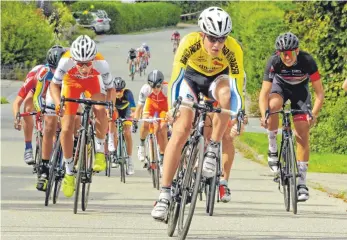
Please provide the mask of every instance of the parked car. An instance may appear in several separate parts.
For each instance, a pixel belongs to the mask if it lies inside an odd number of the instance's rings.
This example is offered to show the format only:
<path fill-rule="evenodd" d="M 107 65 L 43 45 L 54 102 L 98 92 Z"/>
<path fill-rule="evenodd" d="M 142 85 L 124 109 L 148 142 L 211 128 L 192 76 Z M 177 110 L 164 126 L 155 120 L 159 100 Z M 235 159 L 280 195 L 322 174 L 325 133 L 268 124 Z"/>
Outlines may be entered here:
<path fill-rule="evenodd" d="M 96 34 L 99 34 L 107 32 L 110 30 L 110 23 L 111 19 L 108 18 L 107 13 L 103 10 L 99 10 L 96 12 L 88 12 L 87 14 L 83 14 L 83 12 L 73 12 L 72 14 L 76 21 L 79 25 L 86 28 L 90 28 L 94 30 Z"/>

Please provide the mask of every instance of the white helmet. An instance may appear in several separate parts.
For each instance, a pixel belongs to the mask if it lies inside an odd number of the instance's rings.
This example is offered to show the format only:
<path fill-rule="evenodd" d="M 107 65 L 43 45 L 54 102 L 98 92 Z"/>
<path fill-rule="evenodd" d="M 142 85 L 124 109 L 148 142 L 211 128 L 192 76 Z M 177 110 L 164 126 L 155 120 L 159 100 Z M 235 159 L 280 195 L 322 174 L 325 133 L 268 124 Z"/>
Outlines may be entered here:
<path fill-rule="evenodd" d="M 210 7 L 206 9 L 200 14 L 198 21 L 198 24 L 202 31 L 203 32 L 209 35 L 216 37 L 221 37 L 226 36 L 231 32 L 232 28 L 232 23 L 229 14 L 222 9 L 218 7 Z"/>
<path fill-rule="evenodd" d="M 70 50 L 72 57 L 75 61 L 83 62 L 87 62 L 93 60 L 95 57 L 97 53 L 96 45 L 95 43 L 89 36 L 85 35 L 80 35 L 72 44 Z"/>
<path fill-rule="evenodd" d="M 148 45 L 146 43 L 142 43 L 142 47 L 146 47 Z"/>

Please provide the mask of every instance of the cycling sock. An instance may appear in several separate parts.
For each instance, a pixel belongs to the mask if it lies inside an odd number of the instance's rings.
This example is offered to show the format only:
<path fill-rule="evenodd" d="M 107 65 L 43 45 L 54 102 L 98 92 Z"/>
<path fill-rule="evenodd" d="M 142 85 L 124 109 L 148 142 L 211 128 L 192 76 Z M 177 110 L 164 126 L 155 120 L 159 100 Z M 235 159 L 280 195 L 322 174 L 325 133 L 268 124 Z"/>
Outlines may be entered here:
<path fill-rule="evenodd" d="M 111 151 L 115 151 L 114 140 L 114 133 L 109 133 L 108 138 L 108 150 Z"/>
<path fill-rule="evenodd" d="M 73 170 L 74 164 L 73 158 L 72 157 L 67 159 L 64 157 L 63 156 L 63 161 L 65 161 L 66 167 L 66 173 L 71 176 L 72 175 L 74 174 Z"/>
<path fill-rule="evenodd" d="M 26 141 L 25 144 L 25 150 L 30 149 L 32 149 L 32 142 L 30 141 Z"/>
<path fill-rule="evenodd" d="M 140 139 L 140 146 L 145 146 L 145 139 Z"/>
<path fill-rule="evenodd" d="M 277 130 L 269 131 L 268 129 L 268 133 L 269 147 L 269 151 L 272 153 L 276 153 L 278 149 L 277 148 Z"/>
<path fill-rule="evenodd" d="M 308 167 L 308 160 L 307 162 L 303 161 L 297 161 L 297 165 L 298 165 L 299 172 L 301 175 L 302 176 L 298 178 L 298 185 L 306 185 L 306 175 Z"/>
<path fill-rule="evenodd" d="M 224 179 L 221 179 L 220 181 L 220 185 L 228 186 L 228 181 Z"/>
<path fill-rule="evenodd" d="M 216 148 L 218 148 L 220 143 L 218 142 L 216 142 L 211 139 L 209 143 L 210 146 Z"/>
<path fill-rule="evenodd" d="M 105 139 L 100 139 L 96 137 L 95 136 L 96 153 L 104 153 L 104 147 Z"/>
<path fill-rule="evenodd" d="M 161 187 L 160 196 L 159 194 L 159 199 L 165 198 L 166 199 L 170 200 L 171 198 L 171 186 L 169 187 Z"/>
<path fill-rule="evenodd" d="M 163 163 L 164 154 L 160 153 L 160 162 Z"/>

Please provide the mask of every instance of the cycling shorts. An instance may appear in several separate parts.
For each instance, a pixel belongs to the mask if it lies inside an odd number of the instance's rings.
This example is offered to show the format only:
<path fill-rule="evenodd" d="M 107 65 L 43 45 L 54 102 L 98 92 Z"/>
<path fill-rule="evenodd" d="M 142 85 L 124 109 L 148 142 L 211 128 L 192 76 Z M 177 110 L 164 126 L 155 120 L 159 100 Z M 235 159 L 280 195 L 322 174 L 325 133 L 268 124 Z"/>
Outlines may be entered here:
<path fill-rule="evenodd" d="M 66 98 L 80 98 L 81 94 L 84 93 L 87 95 L 92 96 L 99 93 L 106 94 L 106 90 L 101 75 L 98 75 L 91 78 L 86 79 L 82 79 L 72 78 L 68 76 L 63 78 L 62 91 L 62 95 Z M 78 107 L 78 103 L 69 102 L 65 102 L 65 114 L 68 115 L 75 115 L 77 111 Z"/>
<path fill-rule="evenodd" d="M 128 107 L 127 108 L 119 110 L 117 108 L 116 112 L 115 110 L 112 117 L 113 121 L 114 121 L 120 117 L 121 118 L 131 118 L 131 109 L 132 108 Z M 125 125 L 130 126 L 132 125 L 132 121 L 126 121 L 122 123 Z"/>
<path fill-rule="evenodd" d="M 284 103 L 288 100 L 290 100 L 291 104 L 291 109 L 302 110 L 307 110 L 307 105 L 311 106 L 311 95 L 309 91 L 307 81 L 304 82 L 299 84 L 293 85 L 282 82 L 276 79 L 274 79 L 272 84 L 272 88 L 270 94 L 276 93 L 280 95 L 283 99 L 283 103 Z M 293 120 L 296 121 L 307 121 L 307 114 L 295 113 L 293 115 Z"/>
<path fill-rule="evenodd" d="M 199 101 L 198 100 L 198 93 L 203 93 L 207 97 L 214 100 L 217 100 L 215 91 L 218 83 L 223 80 L 228 80 L 229 82 L 231 98 L 230 110 L 236 114 L 242 107 L 242 98 L 241 96 L 242 90 L 238 89 L 240 88 L 237 83 L 237 79 L 229 76 L 229 69 L 227 68 L 221 72 L 216 74 L 212 76 L 207 76 L 203 74 L 198 72 L 192 68 L 188 66 L 184 75 L 182 79 L 173 85 L 171 89 L 171 104 L 176 100 L 178 96 L 181 96 L 183 100 L 187 100 L 195 102 Z M 233 120 L 236 117 L 232 117 Z"/>

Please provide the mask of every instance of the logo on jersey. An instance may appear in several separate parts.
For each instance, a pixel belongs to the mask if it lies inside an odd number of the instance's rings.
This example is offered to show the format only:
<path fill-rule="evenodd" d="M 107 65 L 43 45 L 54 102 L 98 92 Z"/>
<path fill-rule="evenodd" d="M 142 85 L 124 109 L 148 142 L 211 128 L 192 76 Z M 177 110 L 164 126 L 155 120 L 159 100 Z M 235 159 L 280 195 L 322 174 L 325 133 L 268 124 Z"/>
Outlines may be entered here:
<path fill-rule="evenodd" d="M 199 56 L 197 59 L 198 62 L 207 62 L 206 58 L 203 56 Z"/>
<path fill-rule="evenodd" d="M 185 65 L 186 65 L 189 58 L 196 52 L 200 49 L 201 49 L 201 45 L 200 41 L 199 41 L 195 43 L 190 46 L 188 47 L 190 48 L 185 49 L 180 60 L 180 62 L 184 64 Z"/>
<path fill-rule="evenodd" d="M 186 98 L 192 101 L 194 101 L 194 97 L 188 93 L 186 96 Z"/>
<path fill-rule="evenodd" d="M 233 52 L 225 46 L 224 46 L 222 50 L 222 51 L 226 58 L 229 64 L 231 69 L 230 69 L 232 74 L 239 74 L 239 69 L 238 64 L 235 57 L 235 53 Z"/>

